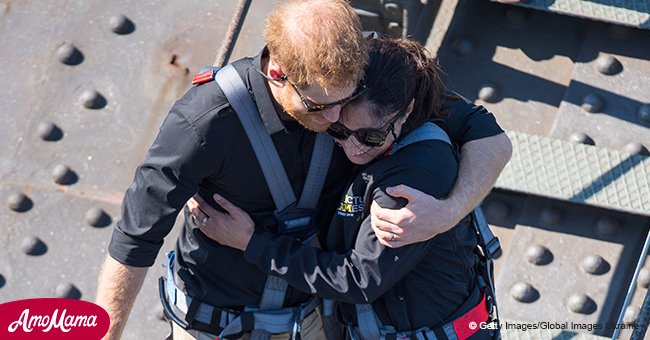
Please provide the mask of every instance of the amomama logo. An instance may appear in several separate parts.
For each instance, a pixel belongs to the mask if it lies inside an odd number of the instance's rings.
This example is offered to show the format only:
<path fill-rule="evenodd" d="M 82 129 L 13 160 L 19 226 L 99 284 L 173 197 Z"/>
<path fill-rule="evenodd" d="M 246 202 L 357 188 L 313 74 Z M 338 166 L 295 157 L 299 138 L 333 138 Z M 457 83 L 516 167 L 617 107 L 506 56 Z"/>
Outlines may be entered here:
<path fill-rule="evenodd" d="M 0 339 L 67 339 L 101 339 L 108 331 L 110 320 L 106 311 L 97 305 L 89 302 L 79 300 L 52 298 L 42 298 L 16 301 L 0 304 Z"/>

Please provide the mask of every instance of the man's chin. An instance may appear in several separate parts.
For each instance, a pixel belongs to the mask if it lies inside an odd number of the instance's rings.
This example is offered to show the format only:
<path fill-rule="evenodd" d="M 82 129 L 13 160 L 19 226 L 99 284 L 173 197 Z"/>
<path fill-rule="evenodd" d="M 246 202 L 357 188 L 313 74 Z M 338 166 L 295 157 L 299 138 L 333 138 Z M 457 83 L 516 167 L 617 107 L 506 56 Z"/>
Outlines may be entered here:
<path fill-rule="evenodd" d="M 300 124 L 306 129 L 315 132 L 323 132 L 327 130 L 331 124 L 330 122 L 324 119 L 320 120 L 305 118 L 299 117 L 301 118 L 296 118 L 296 116 L 294 116 L 298 122 Z"/>

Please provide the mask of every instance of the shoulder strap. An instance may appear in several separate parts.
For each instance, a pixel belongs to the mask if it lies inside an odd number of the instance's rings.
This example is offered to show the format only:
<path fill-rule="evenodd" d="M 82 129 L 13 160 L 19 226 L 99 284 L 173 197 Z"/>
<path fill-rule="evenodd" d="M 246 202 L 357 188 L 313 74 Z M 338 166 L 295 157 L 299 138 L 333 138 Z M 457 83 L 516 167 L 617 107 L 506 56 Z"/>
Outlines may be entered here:
<path fill-rule="evenodd" d="M 282 210 L 295 202 L 296 199 L 280 158 L 270 136 L 266 130 L 259 114 L 258 110 L 241 78 L 232 65 L 227 65 L 218 72 L 215 79 L 237 115 L 252 146 L 272 196 L 277 209 Z"/>
<path fill-rule="evenodd" d="M 390 150 L 389 154 L 391 155 L 397 152 L 398 150 L 411 144 L 427 140 L 431 140 L 440 141 L 444 142 L 452 146 L 452 144 L 450 139 L 444 130 L 434 123 L 428 122 L 412 131 L 396 143 L 396 145 Z"/>

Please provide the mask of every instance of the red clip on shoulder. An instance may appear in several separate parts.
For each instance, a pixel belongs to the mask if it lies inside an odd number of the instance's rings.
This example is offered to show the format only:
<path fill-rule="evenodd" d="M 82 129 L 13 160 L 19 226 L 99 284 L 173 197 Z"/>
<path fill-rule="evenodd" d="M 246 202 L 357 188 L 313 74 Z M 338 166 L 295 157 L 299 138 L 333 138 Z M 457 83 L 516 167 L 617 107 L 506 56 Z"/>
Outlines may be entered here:
<path fill-rule="evenodd" d="M 214 74 L 215 74 L 214 70 L 208 70 L 206 71 L 198 74 L 193 77 L 192 85 L 199 85 L 214 80 Z"/>

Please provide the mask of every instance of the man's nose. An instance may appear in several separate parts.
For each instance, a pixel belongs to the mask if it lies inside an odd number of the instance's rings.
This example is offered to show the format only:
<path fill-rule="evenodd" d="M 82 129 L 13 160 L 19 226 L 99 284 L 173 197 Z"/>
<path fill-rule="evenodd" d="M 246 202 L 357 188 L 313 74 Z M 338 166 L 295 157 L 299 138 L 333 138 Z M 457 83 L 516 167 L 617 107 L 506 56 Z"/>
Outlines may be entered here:
<path fill-rule="evenodd" d="M 321 113 L 325 119 L 332 123 L 336 122 L 340 118 L 341 106 L 342 105 L 336 105 L 336 106 L 321 111 Z"/>

